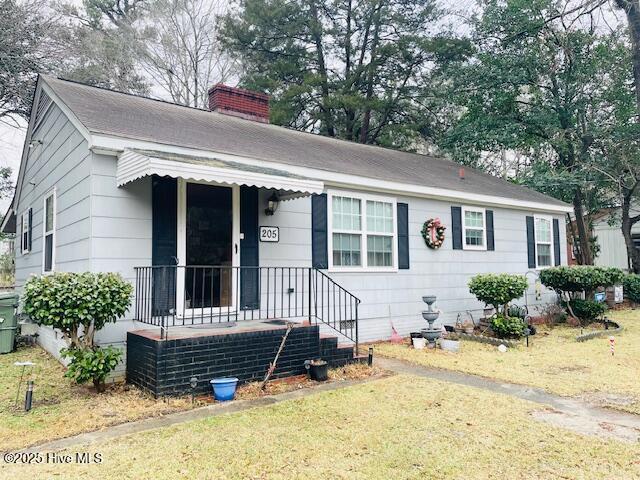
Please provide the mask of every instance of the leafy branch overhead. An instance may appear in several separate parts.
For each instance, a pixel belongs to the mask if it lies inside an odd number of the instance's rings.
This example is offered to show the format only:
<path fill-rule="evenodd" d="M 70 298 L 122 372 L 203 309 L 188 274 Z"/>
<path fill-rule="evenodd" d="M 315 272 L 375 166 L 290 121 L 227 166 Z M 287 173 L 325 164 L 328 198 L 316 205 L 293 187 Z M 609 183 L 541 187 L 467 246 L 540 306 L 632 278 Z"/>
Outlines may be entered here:
<path fill-rule="evenodd" d="M 434 1 L 387 0 L 334 2 L 267 0 L 242 0 L 225 16 L 221 37 L 227 49 L 241 60 L 243 68 L 242 82 L 244 86 L 269 93 L 272 97 L 272 120 L 276 123 L 349 140 L 415 149 L 420 144 L 424 134 L 433 128 L 436 120 L 430 109 L 439 84 L 434 78 L 450 64 L 464 59 L 470 49 L 469 42 L 442 28 L 434 28 L 444 14 Z"/>

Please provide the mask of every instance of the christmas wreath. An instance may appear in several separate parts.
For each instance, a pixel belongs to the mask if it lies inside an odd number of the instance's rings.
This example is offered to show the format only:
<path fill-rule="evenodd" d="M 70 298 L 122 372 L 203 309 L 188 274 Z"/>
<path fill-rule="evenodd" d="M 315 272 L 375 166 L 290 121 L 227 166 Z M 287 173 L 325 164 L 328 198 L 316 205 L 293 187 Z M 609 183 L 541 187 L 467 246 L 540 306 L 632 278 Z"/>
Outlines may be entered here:
<path fill-rule="evenodd" d="M 444 241 L 445 237 L 445 233 L 446 227 L 442 225 L 439 218 L 433 218 L 428 220 L 423 224 L 422 233 L 423 238 L 426 244 L 430 248 L 435 249 L 439 249 L 442 245 Z"/>

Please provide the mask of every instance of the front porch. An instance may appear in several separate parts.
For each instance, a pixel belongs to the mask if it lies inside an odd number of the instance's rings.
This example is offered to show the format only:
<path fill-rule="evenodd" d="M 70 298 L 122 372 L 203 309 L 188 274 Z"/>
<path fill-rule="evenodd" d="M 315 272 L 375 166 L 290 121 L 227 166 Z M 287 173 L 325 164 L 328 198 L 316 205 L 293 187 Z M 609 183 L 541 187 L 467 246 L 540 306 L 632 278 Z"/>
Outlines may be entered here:
<path fill-rule="evenodd" d="M 304 267 L 158 266 L 136 268 L 134 319 L 149 327 L 127 333 L 127 381 L 151 391 L 155 396 L 192 393 L 190 382 L 193 377 L 197 378 L 196 394 L 209 391 L 209 380 L 223 376 L 237 376 L 241 382 L 261 379 L 265 374 L 279 347 L 288 323 L 294 323 L 278 362 L 274 377 L 306 374 L 305 361 L 320 358 L 326 360 L 330 366 L 338 366 L 358 360 L 358 299 L 317 268 Z"/>
<path fill-rule="evenodd" d="M 211 391 L 209 380 L 220 377 L 237 377 L 242 382 L 261 380 L 272 362 L 286 330 L 286 321 L 280 320 L 251 321 L 221 326 L 204 325 L 173 328 L 170 339 L 161 339 L 158 329 L 136 330 L 127 334 L 127 381 L 152 392 L 156 397 L 168 395 L 205 394 Z M 333 367 L 357 361 L 353 344 L 339 344 L 336 336 L 321 335 L 319 325 L 295 324 L 289 335 L 272 378 L 306 374 L 305 361 L 321 357 Z M 197 381 L 195 389 L 191 389 L 190 380 L 195 377 Z"/>

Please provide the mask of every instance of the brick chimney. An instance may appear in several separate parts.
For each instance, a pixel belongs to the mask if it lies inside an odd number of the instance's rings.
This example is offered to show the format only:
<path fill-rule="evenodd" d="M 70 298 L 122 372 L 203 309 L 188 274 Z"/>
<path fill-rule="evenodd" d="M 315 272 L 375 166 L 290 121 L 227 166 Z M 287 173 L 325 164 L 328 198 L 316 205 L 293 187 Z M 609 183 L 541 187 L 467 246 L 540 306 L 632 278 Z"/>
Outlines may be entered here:
<path fill-rule="evenodd" d="M 269 96 L 258 92 L 232 87 L 222 84 L 216 84 L 208 90 L 209 102 L 209 110 L 263 123 L 269 123 Z"/>

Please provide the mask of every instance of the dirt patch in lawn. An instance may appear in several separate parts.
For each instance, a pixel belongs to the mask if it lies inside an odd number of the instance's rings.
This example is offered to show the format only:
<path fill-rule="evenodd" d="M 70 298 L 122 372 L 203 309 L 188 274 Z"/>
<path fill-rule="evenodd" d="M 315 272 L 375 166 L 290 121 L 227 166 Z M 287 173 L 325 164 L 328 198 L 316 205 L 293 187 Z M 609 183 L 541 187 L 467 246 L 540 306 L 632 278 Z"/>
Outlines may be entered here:
<path fill-rule="evenodd" d="M 627 407 L 635 404 L 640 403 L 640 399 L 636 397 L 628 395 L 623 395 L 601 392 L 595 392 L 593 393 L 589 393 L 579 396 L 580 399 L 586 402 L 599 406 L 609 406 L 616 405 L 620 407 Z"/>
<path fill-rule="evenodd" d="M 239 399 L 250 399 L 273 395 L 312 387 L 324 382 L 319 382 L 312 380 L 307 375 L 299 375 L 270 381 L 266 386 L 265 390 L 260 390 L 261 382 L 253 382 L 247 383 L 239 387 L 236 396 Z M 356 363 L 341 367 L 329 369 L 329 382 L 348 380 L 355 380 L 384 375 L 385 371 L 375 366 L 369 367 L 365 364 Z M 208 402 L 212 402 L 211 396 L 200 399 Z"/>
<path fill-rule="evenodd" d="M 532 417 L 538 420 L 585 435 L 594 436 L 604 440 L 612 439 L 628 443 L 637 444 L 640 439 L 640 430 L 626 426 L 612 423 L 604 421 L 600 421 L 596 418 L 584 415 L 572 414 L 548 408 L 541 410 L 536 410 L 531 413 Z"/>

